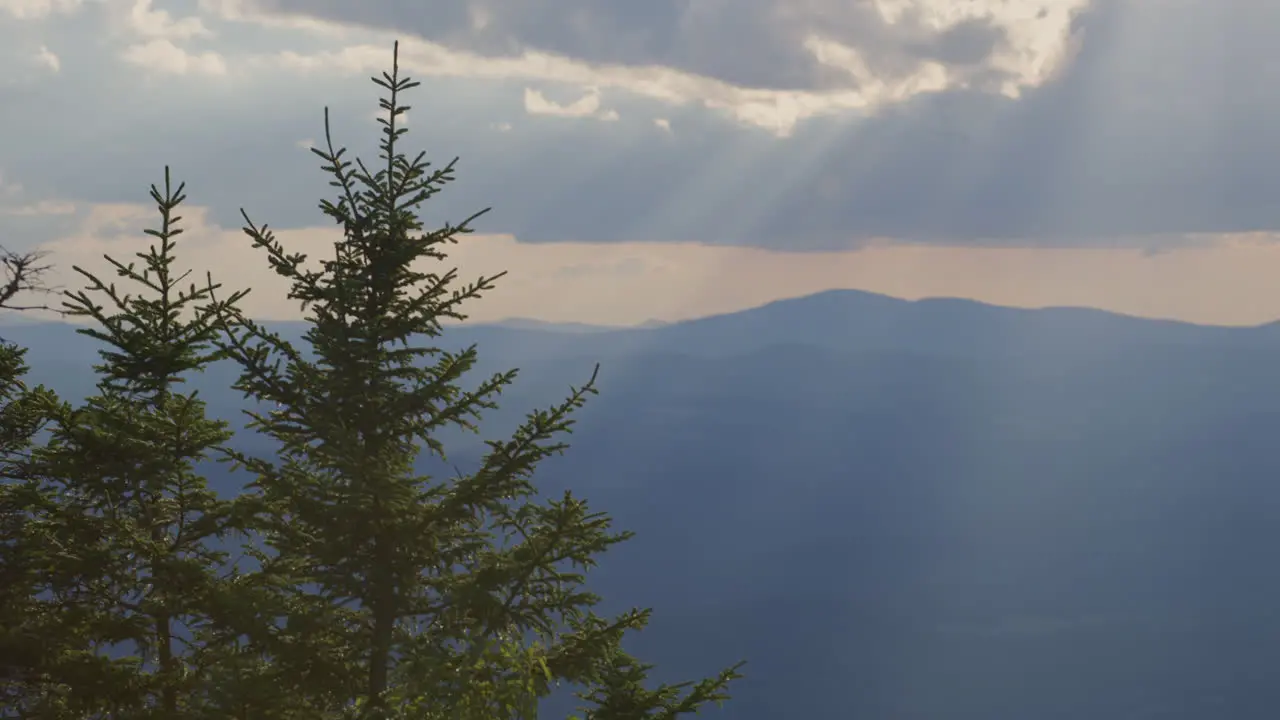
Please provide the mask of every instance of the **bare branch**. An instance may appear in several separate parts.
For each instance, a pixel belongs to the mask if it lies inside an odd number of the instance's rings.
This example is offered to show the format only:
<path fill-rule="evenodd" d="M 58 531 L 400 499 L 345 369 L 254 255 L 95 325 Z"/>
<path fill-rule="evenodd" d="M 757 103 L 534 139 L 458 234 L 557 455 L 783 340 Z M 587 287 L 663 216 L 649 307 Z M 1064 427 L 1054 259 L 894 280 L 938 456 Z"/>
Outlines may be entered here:
<path fill-rule="evenodd" d="M 17 252 L 0 246 L 0 265 L 4 270 L 4 277 L 0 284 L 0 309 L 16 311 L 37 310 L 49 310 L 60 313 L 64 311 L 44 304 L 30 305 L 16 305 L 12 302 L 19 294 L 32 292 L 46 294 L 54 293 L 58 290 L 46 285 L 43 278 L 52 266 L 42 262 L 47 255 L 44 251 Z"/>

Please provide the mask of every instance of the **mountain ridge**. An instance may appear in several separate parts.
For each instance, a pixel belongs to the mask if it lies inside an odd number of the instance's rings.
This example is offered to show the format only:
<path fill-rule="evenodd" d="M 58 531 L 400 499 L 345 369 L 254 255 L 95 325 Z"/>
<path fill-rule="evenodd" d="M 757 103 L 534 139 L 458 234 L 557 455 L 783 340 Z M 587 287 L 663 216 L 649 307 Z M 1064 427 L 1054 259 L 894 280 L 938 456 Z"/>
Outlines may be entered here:
<path fill-rule="evenodd" d="M 914 301 L 837 291 L 664 327 L 579 333 L 491 326 L 449 326 L 441 346 L 479 345 L 479 367 L 463 385 L 494 369 L 522 368 L 516 382 L 477 436 L 460 432 L 444 437 L 450 462 L 424 457 L 417 470 L 443 478 L 479 464 L 483 438 L 503 438 L 529 410 L 559 401 L 601 362 L 600 394 L 582 409 L 569 451 L 538 467 L 537 487 L 552 498 L 569 488 L 637 536 L 610 553 L 588 579 L 610 612 L 632 604 L 656 609 L 652 626 L 629 648 L 676 679 L 713 672 L 729 656 L 750 661 L 732 702 L 703 715 L 738 720 L 859 717 L 964 720 L 1074 719 L 1127 720 L 1154 706 L 1169 720 L 1270 720 L 1280 703 L 1280 689 L 1265 669 L 1280 663 L 1280 575 L 1271 569 L 1280 538 L 1280 344 L 1273 326 L 1234 328 L 1148 320 L 1096 311 L 1009 309 L 967 301 Z M 91 390 L 97 342 L 58 324 L 7 327 L 0 334 L 31 347 L 32 381 L 47 383 L 69 400 Z M 222 364 L 190 380 L 215 416 L 235 422 L 246 403 L 227 389 L 234 370 Z M 207 475 L 218 492 L 237 492 L 245 478 L 211 461 Z M 274 449 L 249 433 L 234 440 L 240 450 L 265 457 Z M 295 340 L 306 326 L 298 322 L 267 324 Z M 1208 698 L 1227 698 L 1206 715 Z"/>

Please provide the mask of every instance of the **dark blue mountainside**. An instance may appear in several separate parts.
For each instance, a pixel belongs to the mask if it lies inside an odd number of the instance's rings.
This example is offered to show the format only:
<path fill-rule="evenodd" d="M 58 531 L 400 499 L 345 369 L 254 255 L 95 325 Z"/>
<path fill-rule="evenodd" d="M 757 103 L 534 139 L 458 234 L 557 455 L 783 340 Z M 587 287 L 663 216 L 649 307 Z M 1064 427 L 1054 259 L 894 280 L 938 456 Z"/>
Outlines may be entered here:
<path fill-rule="evenodd" d="M 654 626 L 634 640 L 632 649 L 658 664 L 665 679 L 706 675 L 742 657 L 750 663 L 729 704 L 709 715 L 737 720 L 866 719 L 990 720 L 1273 719 L 1280 710 L 1280 449 L 1280 327 L 1224 328 L 1145 320 L 1080 309 L 1016 310 L 957 300 L 906 301 L 843 290 L 652 329 L 570 332 L 524 327 L 450 328 L 445 346 L 478 343 L 485 371 L 521 367 L 517 388 L 487 423 L 485 437 L 501 436 L 529 409 L 560 399 L 601 361 L 600 393 L 583 412 L 568 455 L 548 462 L 539 477 L 548 493 L 571 486 L 639 536 L 605 557 L 592 585 L 610 600 L 656 608 Z M 0 327 L 0 335 L 29 347 L 35 377 L 73 396 L 87 391 L 95 343 L 58 324 Z M 226 387 L 230 373 L 218 369 L 197 380 L 219 415 L 233 417 L 241 403 Z M 475 461 L 478 439 L 468 439 L 452 461 L 464 467 Z M 276 328 L 296 338 L 302 326 L 283 322 Z M 239 480 L 216 478 L 231 493 Z"/>

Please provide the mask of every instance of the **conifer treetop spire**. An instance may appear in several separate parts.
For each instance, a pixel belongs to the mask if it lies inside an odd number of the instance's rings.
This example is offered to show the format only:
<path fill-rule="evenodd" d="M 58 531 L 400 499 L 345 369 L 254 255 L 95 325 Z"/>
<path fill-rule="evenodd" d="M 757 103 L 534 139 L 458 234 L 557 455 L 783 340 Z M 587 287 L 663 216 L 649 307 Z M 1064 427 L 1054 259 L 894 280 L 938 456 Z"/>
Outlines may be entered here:
<path fill-rule="evenodd" d="M 457 224 L 426 231 L 417 212 L 453 179 L 456 158 L 440 169 L 403 151 L 403 94 L 418 84 L 399 72 L 398 43 L 391 71 L 371 80 L 384 90 L 379 166 L 376 172 L 335 145 L 326 109 L 324 149 L 314 148 L 336 193 L 319 208 L 342 229 L 330 258 L 311 268 L 304 253 L 289 253 L 268 229 L 246 218 L 245 232 L 277 273 L 291 282 L 288 296 L 306 312 L 305 352 L 240 313 L 227 317 L 223 349 L 242 369 L 234 388 L 274 411 L 250 414 L 250 428 L 274 440 L 278 448 L 269 458 L 227 453 L 257 478 L 248 486 L 262 509 L 258 527 L 265 544 L 255 582 L 277 594 L 287 617 L 282 630 L 265 624 L 253 642 L 270 660 L 280 684 L 295 688 L 311 707 L 324 712 L 356 712 L 360 717 L 527 718 L 560 682 L 584 687 L 582 698 L 596 706 L 588 718 L 623 720 L 675 716 L 723 696 L 723 689 L 737 674 L 736 666 L 681 693 L 682 686 L 642 687 L 648 668 L 621 650 L 622 636 L 647 624 L 648 611 L 636 609 L 608 619 L 592 611 L 600 599 L 584 589 L 585 573 L 603 551 L 631 536 L 569 492 L 561 498 L 541 498 L 532 478 L 539 462 L 566 449 L 575 413 L 595 391 L 596 371 L 560 405 L 531 412 L 509 439 L 486 441 L 487 450 L 469 470 L 445 479 L 418 473 L 421 452 L 445 457 L 444 430 L 477 431 L 483 414 L 516 378 L 516 370 L 495 374 L 467 389 L 463 379 L 476 363 L 475 346 L 452 352 L 441 347 L 442 319 L 464 320 L 461 304 L 482 296 L 503 273 L 459 284 L 456 268 L 442 270 L 448 245 L 459 241 L 484 210 Z"/>

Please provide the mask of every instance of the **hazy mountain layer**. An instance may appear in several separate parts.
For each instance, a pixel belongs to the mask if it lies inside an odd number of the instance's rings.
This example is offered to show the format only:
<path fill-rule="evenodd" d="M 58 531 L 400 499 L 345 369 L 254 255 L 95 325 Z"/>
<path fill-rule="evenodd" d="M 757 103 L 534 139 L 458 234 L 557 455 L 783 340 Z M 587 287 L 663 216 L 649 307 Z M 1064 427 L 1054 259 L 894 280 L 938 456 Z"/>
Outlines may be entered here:
<path fill-rule="evenodd" d="M 656 607 L 655 624 L 634 646 L 673 677 L 707 674 L 743 656 L 751 663 L 721 717 L 753 720 L 804 718 L 911 718 L 981 720 L 1268 718 L 1280 707 L 1280 574 L 1273 559 L 1280 542 L 1280 331 L 1273 326 L 1233 329 L 1134 319 L 1089 310 L 1012 310 L 959 301 L 904 302 L 862 293 L 838 291 L 748 311 L 652 329 L 568 333 L 547 329 L 481 327 L 450 330 L 447 346 L 478 342 L 485 368 L 522 367 L 518 388 L 486 425 L 490 438 L 508 430 L 530 407 L 559 399 L 602 361 L 601 395 L 585 409 L 570 454 L 547 463 L 540 479 L 548 492 L 573 487 L 640 537 L 606 556 L 594 584 L 608 599 Z M 0 334 L 30 347 L 35 376 L 74 396 L 87 390 L 94 345 L 62 325 L 3 327 Z M 240 402 L 225 386 L 231 377 L 219 369 L 196 381 L 220 415 L 234 416 Z M 473 437 L 451 461 L 465 468 L 476 459 Z M 239 481 L 223 474 L 216 479 L 230 493 Z"/>

